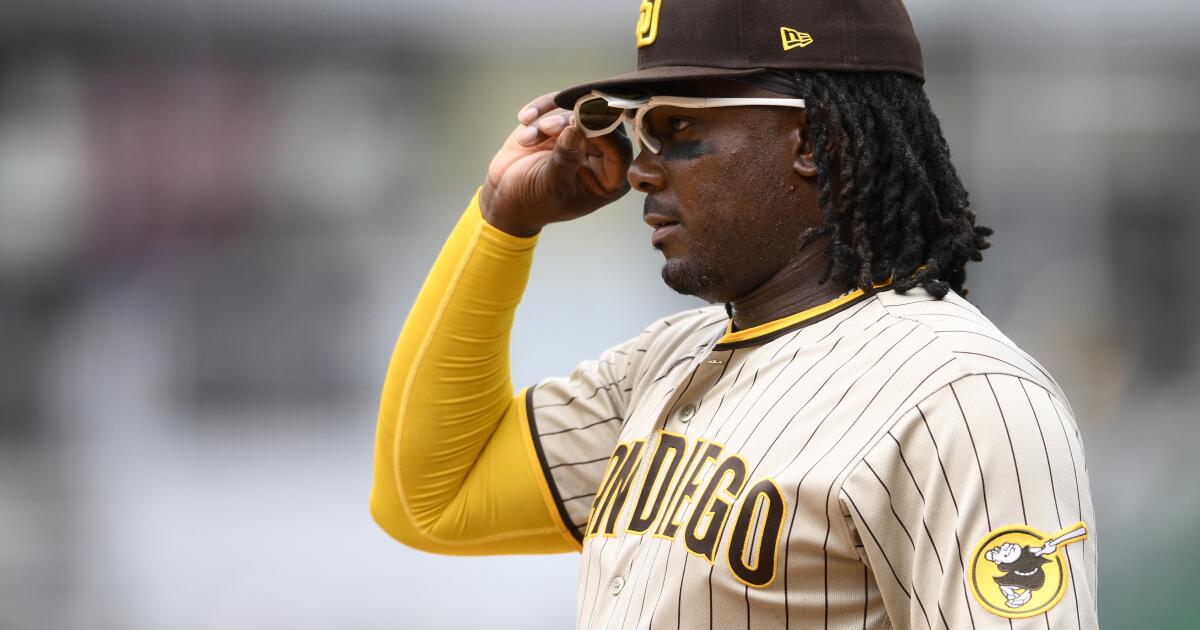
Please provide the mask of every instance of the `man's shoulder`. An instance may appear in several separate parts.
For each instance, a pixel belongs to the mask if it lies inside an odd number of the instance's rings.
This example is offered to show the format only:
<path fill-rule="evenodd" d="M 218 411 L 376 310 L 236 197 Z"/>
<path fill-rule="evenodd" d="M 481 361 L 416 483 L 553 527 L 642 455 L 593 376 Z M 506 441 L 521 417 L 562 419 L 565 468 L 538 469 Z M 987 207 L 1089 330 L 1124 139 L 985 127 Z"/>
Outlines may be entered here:
<path fill-rule="evenodd" d="M 649 324 L 643 331 L 643 335 L 651 346 L 661 350 L 670 347 L 674 347 L 686 342 L 715 339 L 722 335 L 729 321 L 728 314 L 721 303 L 676 312 L 662 317 Z"/>
<path fill-rule="evenodd" d="M 1027 380 L 1061 396 L 1061 389 L 1055 380 L 1041 364 L 1002 331 L 973 304 L 952 291 L 941 299 L 935 298 L 919 287 L 904 294 L 888 291 L 877 293 L 878 304 L 887 312 L 888 316 L 912 322 L 919 326 L 921 333 L 929 337 L 949 361 L 954 361 L 960 375 L 1004 374 Z"/>
<path fill-rule="evenodd" d="M 634 342 L 640 355 L 639 362 L 643 364 L 643 368 L 649 370 L 655 365 L 669 363 L 685 358 L 692 358 L 722 335 L 729 320 L 723 305 L 717 304 L 680 311 L 661 317 L 647 325 Z"/>

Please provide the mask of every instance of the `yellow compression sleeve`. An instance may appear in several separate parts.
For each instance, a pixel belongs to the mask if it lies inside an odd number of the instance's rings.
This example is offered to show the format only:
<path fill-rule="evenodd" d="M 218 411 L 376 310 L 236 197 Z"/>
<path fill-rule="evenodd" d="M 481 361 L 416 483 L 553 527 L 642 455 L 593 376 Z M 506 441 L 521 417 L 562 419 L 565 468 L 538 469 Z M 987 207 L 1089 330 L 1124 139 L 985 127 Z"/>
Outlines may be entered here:
<path fill-rule="evenodd" d="M 527 283 L 537 237 L 523 238 L 504 233 L 482 219 L 478 191 L 445 243 L 410 312 L 395 347 L 384 386 L 377 426 L 371 512 L 377 523 L 395 539 L 421 550 L 456 555 L 565 552 L 580 549 L 558 515 L 532 443 L 523 391 L 514 396 L 509 367 L 509 339 L 515 311 Z"/>

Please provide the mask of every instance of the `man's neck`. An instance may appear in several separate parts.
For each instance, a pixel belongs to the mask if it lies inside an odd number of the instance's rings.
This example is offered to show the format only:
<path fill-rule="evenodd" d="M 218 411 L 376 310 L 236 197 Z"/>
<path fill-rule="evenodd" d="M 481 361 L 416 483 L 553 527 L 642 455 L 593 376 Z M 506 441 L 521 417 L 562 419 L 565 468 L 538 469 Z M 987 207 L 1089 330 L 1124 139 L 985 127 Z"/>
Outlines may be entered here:
<path fill-rule="evenodd" d="M 845 288 L 832 282 L 821 284 L 817 281 L 823 271 L 826 259 L 824 251 L 818 248 L 811 248 L 807 253 L 794 260 L 746 295 L 730 303 L 731 314 L 735 330 L 743 330 L 764 324 L 832 301 L 847 292 Z"/>

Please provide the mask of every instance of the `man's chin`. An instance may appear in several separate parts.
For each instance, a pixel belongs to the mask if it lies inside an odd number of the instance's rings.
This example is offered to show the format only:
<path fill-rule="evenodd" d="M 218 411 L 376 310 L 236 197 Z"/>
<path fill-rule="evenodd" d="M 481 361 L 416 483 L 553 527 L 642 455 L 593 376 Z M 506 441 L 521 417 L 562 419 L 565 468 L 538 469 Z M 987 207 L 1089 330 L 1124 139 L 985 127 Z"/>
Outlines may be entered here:
<path fill-rule="evenodd" d="M 686 264 L 677 259 L 668 259 L 662 268 L 661 275 L 665 284 L 677 293 L 698 297 L 711 303 L 717 301 L 710 298 L 714 293 L 719 281 L 715 275 Z"/>

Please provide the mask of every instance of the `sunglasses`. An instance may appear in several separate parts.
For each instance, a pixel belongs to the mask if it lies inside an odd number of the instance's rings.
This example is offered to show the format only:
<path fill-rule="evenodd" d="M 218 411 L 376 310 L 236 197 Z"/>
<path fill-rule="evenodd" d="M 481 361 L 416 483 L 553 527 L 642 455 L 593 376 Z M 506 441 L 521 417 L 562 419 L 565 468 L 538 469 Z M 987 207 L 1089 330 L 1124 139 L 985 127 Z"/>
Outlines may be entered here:
<path fill-rule="evenodd" d="M 668 106 L 687 108 L 706 108 L 740 106 L 779 106 L 805 108 L 805 99 L 791 98 L 728 98 L 653 96 L 647 94 L 615 95 L 594 91 L 577 99 L 574 109 L 575 118 L 586 138 L 602 136 L 612 132 L 629 120 L 632 124 L 632 136 L 641 142 L 643 146 L 657 155 L 662 144 L 649 134 L 643 122 L 646 112 L 655 107 Z"/>

